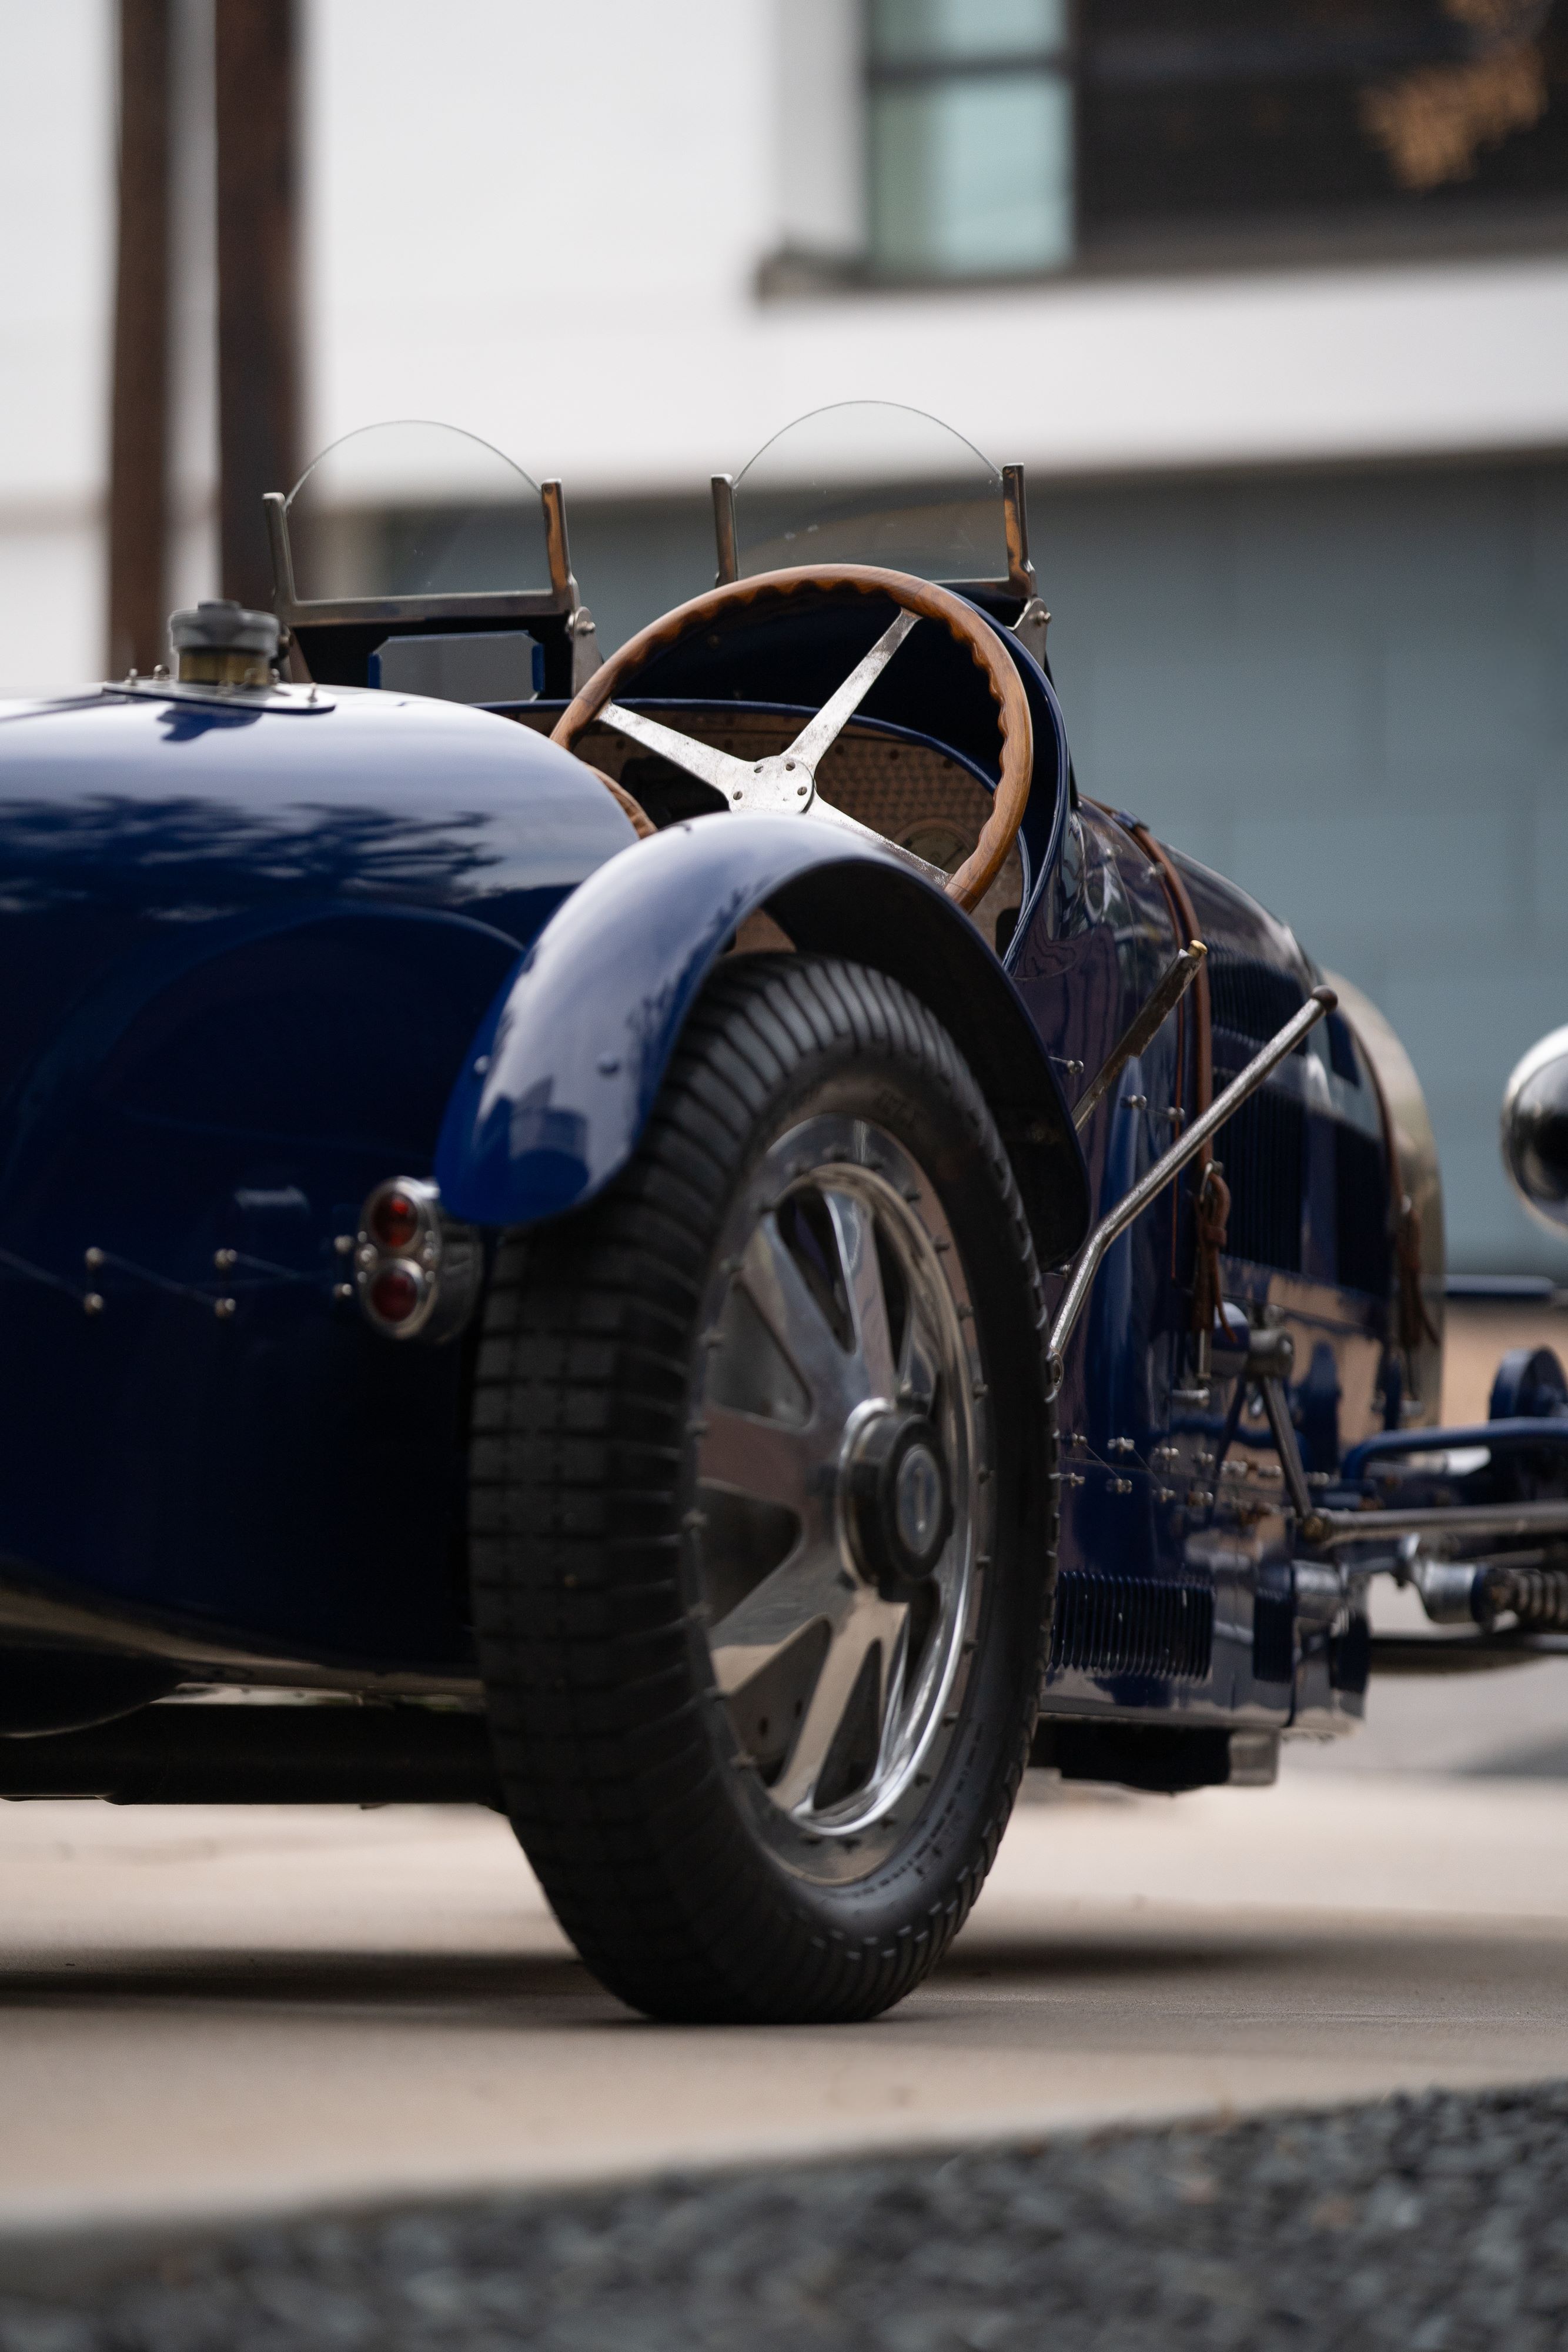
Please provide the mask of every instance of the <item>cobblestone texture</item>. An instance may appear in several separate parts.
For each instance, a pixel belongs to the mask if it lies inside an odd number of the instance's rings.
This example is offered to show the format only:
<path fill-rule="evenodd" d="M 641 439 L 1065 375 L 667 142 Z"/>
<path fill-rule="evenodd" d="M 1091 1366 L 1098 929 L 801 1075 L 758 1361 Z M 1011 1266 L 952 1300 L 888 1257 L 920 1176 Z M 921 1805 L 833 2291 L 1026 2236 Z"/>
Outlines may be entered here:
<path fill-rule="evenodd" d="M 0 2294 L 0 2352 L 495 2352 L 523 2345 L 559 2352 L 1012 2352 L 1012 2347 L 1166 2352 L 1172 2347 L 1456 2352 L 1568 2346 L 1568 2084 L 1515 2093 L 1392 2100 L 1366 2108 L 935 2157 L 838 2164 L 249 2231 L 175 2254 L 68 2301 Z"/>

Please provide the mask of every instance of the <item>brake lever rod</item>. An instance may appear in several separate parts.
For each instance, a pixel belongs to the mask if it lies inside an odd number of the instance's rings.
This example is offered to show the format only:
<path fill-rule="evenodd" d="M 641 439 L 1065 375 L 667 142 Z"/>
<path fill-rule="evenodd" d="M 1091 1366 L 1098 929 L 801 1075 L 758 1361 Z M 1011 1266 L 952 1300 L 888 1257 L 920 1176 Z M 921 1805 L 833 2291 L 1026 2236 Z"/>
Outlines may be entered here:
<path fill-rule="evenodd" d="M 1071 1110 L 1074 1126 L 1081 1132 L 1128 1061 L 1143 1052 L 1190 986 L 1208 951 L 1204 942 L 1195 940 L 1177 954 L 1142 1008 L 1135 1015 Z"/>
<path fill-rule="evenodd" d="M 1053 1390 L 1060 1387 L 1067 1346 L 1106 1251 L 1205 1146 L 1212 1135 L 1257 1090 L 1272 1071 L 1338 1003 L 1333 990 L 1321 985 L 1193 1125 L 1130 1189 L 1092 1231 L 1072 1264 L 1067 1288 L 1051 1327 L 1047 1351 L 1047 1372 Z"/>

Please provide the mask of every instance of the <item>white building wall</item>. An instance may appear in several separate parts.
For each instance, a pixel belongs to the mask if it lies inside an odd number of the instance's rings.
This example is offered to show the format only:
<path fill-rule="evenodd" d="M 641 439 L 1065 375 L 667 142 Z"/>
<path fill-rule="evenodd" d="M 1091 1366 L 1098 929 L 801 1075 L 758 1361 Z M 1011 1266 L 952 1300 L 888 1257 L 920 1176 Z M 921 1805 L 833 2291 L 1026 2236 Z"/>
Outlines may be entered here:
<path fill-rule="evenodd" d="M 1559 257 L 1027 284 L 1016 288 L 758 298 L 758 268 L 783 247 L 841 253 L 855 237 L 854 0 L 595 0 L 564 11 L 534 0 L 468 0 L 436 14 L 408 0 L 311 0 L 309 134 L 314 413 L 319 439 L 386 415 L 437 415 L 468 425 L 581 493 L 698 489 L 715 468 L 735 469 L 791 415 L 839 398 L 898 397 L 934 408 L 996 457 L 1064 475 L 1560 446 L 1568 444 L 1568 262 Z"/>
<path fill-rule="evenodd" d="M 865 147 L 862 87 L 862 20 L 861 8 L 843 0 L 771 0 L 771 51 L 765 61 L 770 79 L 777 241 L 788 253 L 829 261 L 852 259 L 862 247 L 865 232 Z"/>
<path fill-rule="evenodd" d="M 102 514 L 106 467 L 113 168 L 110 0 L 0 0 L 0 694 L 62 684 L 99 667 L 105 629 Z"/>
<path fill-rule="evenodd" d="M 444 416 L 494 438 L 535 473 L 559 472 L 578 496 L 700 490 L 713 469 L 736 469 L 783 422 L 810 406 L 856 396 L 913 399 L 947 418 L 996 458 L 1022 457 L 1038 478 L 1568 447 L 1568 261 L 1557 257 L 884 293 L 760 299 L 758 266 L 780 250 L 847 251 L 856 236 L 855 0 L 305 0 L 308 440 L 392 415 Z M 100 664 L 114 139 L 112 0 L 0 1 L 0 686 L 11 691 L 89 674 Z M 212 587 L 211 246 L 202 223 L 212 155 L 202 128 L 206 0 L 184 0 L 177 221 L 176 597 Z"/>
<path fill-rule="evenodd" d="M 596 0 L 564 10 L 536 0 L 469 0 L 438 12 L 413 0 L 311 0 L 308 52 L 310 331 L 318 440 L 386 415 L 437 415 L 492 437 L 536 473 L 572 458 L 601 487 L 664 483 L 685 460 L 670 425 L 699 375 L 751 364 L 744 331 L 756 259 L 775 236 L 769 13 L 763 0 Z M 711 383 L 704 405 L 725 409 L 724 388 Z"/>

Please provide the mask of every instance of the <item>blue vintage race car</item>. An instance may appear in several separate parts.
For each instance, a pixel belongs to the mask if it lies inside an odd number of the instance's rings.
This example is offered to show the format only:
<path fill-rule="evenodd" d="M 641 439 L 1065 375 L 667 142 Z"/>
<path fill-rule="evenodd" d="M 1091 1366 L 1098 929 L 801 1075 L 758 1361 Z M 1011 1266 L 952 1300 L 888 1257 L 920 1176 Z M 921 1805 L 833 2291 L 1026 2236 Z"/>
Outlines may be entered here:
<path fill-rule="evenodd" d="M 1505 1360 L 1483 1428 L 1440 1430 L 1441 1197 L 1421 1092 L 1393 1034 L 1248 896 L 1077 790 L 1027 544 L 1023 482 L 914 412 L 865 408 L 808 418 L 715 489 L 718 583 L 601 659 L 570 564 L 563 499 L 465 436 L 402 426 L 350 437 L 270 508 L 277 614 L 205 604 L 173 619 L 174 667 L 0 717 L 0 966 L 6 1002 L 0 1192 L 5 1470 L 0 1484 L 0 1794 L 172 1801 L 475 1801 L 504 1806 L 570 1937 L 608 1987 L 655 2016 L 771 2020 L 866 2017 L 902 1997 L 941 1957 L 983 1883 L 1027 1763 L 1158 1790 L 1271 1780 L 1281 1732 L 1351 1729 L 1373 1672 L 1533 1655 L 1568 1615 L 1568 1382 L 1546 1352 Z M 1550 1214 L 1568 1192 L 1563 1055 L 1549 1047 L 1521 1075 L 1511 1125 L 1524 1190 Z M 1365 1598 L 1374 1573 L 1414 1584 L 1448 1633 L 1375 1643 Z"/>

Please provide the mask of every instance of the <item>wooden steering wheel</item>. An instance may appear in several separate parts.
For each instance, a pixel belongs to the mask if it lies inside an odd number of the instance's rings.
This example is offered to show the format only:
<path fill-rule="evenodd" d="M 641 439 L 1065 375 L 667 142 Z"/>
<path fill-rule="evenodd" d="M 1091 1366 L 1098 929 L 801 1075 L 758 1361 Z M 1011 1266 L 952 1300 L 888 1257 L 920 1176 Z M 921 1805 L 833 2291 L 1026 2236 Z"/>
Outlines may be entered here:
<path fill-rule="evenodd" d="M 675 608 L 634 635 L 602 665 L 564 711 L 551 739 L 570 751 L 591 723 L 604 724 L 717 789 L 734 810 L 810 816 L 873 841 L 938 885 L 967 911 L 976 908 L 1001 868 L 1017 835 L 1027 804 L 1032 765 L 1032 726 L 1020 677 L 996 633 L 978 612 L 952 592 L 896 571 L 866 565 L 836 564 L 775 571 L 720 586 Z M 904 639 L 923 617 L 942 622 L 984 673 L 996 707 L 1001 743 L 999 774 L 991 806 L 973 852 L 951 876 L 853 819 L 817 795 L 816 773 L 821 761 Z M 650 658 L 716 619 L 766 598 L 847 591 L 891 599 L 899 608 L 895 620 L 785 751 L 753 764 L 620 705 L 615 696 Z"/>

